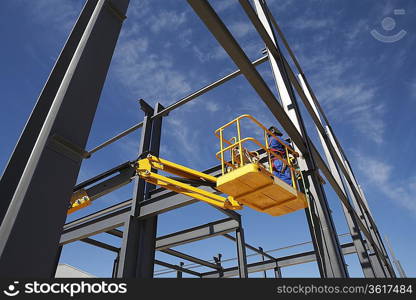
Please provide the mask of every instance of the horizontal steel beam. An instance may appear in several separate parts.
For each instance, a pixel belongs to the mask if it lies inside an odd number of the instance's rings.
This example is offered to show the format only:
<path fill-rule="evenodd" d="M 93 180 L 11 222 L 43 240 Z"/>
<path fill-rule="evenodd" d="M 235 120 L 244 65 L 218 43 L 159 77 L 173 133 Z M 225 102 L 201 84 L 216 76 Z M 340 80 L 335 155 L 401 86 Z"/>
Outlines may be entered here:
<path fill-rule="evenodd" d="M 161 250 L 161 252 L 180 258 L 185 260 L 193 262 L 197 264 L 215 269 L 219 269 L 217 265 L 207 261 L 197 258 L 181 252 L 171 249 L 164 249 L 166 250 Z"/>
<path fill-rule="evenodd" d="M 189 229 L 160 237 L 156 239 L 156 250 L 163 250 L 177 246 L 187 243 L 193 242 L 215 236 L 222 235 L 229 232 L 234 231 L 239 227 L 239 222 L 231 218 L 229 218 L 213 222 L 200 226 Z"/>
<path fill-rule="evenodd" d="M 269 254 L 265 252 L 260 250 L 260 249 L 250 245 L 246 243 L 245 246 L 247 248 L 257 253 L 269 258 L 270 259 L 275 259 L 274 257 Z M 236 238 L 228 234 L 224 234 L 223 236 L 231 240 L 236 242 Z"/>
<path fill-rule="evenodd" d="M 197 277 L 201 277 L 201 273 L 196 272 L 191 270 L 186 269 L 176 265 L 171 264 L 158 260 L 154 260 L 154 263 L 158 265 L 159 265 L 172 269 L 186 273 L 197 276 Z"/>
<path fill-rule="evenodd" d="M 119 221 L 124 218 L 126 220 L 131 206 L 132 200 L 130 199 L 125 201 L 65 224 L 63 232 L 64 237 L 60 239 L 62 244 L 75 241 L 88 236 L 107 231 L 112 231 L 116 228 L 124 225 L 124 221 L 120 226 Z M 199 200 L 161 188 L 151 191 L 151 198 L 143 202 L 140 211 L 140 218 L 146 218 L 161 214 L 178 208 L 198 202 Z M 128 170 L 128 162 L 117 167 L 98 175 L 92 179 L 86 181 L 78 185 L 78 189 L 85 187 L 97 181 L 102 179 L 111 174 L 121 171 L 120 175 L 115 176 L 112 178 L 119 178 L 116 176 L 124 176 L 122 181 L 128 178 L 123 174 L 124 170 Z M 220 175 L 220 166 L 218 165 L 204 171 L 206 173 L 215 176 Z M 236 220 L 240 220 L 240 215 L 236 212 L 227 210 L 222 210 L 224 214 Z M 120 184 L 119 179 L 114 179 L 110 178 L 111 183 Z M 211 187 L 200 187 L 202 189 L 214 191 Z M 100 191 L 94 190 L 102 193 L 105 188 L 101 188 Z M 103 226 L 104 230 L 100 230 L 99 226 Z M 85 231 L 83 227 L 88 227 Z"/>
<path fill-rule="evenodd" d="M 128 217 L 130 212 L 130 208 L 125 208 L 123 209 L 97 219 L 94 219 L 85 223 L 68 228 L 63 231 L 60 241 L 60 245 L 63 245 L 69 243 L 95 235 L 100 233 L 105 232 L 118 227 L 123 226 Z"/>
<path fill-rule="evenodd" d="M 115 247 L 111 245 L 98 241 L 94 239 L 89 238 L 86 238 L 79 240 L 85 243 L 111 251 L 117 253 L 119 253 L 120 248 Z"/>
<path fill-rule="evenodd" d="M 168 114 L 168 113 L 193 100 L 209 91 L 234 78 L 241 74 L 241 70 L 237 70 L 200 89 L 187 96 L 168 106 L 162 110 L 158 113 L 152 116 L 151 120 Z M 118 134 L 112 138 L 104 142 L 98 146 L 88 151 L 89 156 L 90 155 L 111 144 L 143 126 L 143 121 L 137 124 Z M 264 56 L 252 62 L 252 66 L 256 66 L 268 60 L 268 56 Z"/>
<path fill-rule="evenodd" d="M 311 262 L 316 261 L 316 256 L 313 250 L 308 252 L 306 252 L 288 256 L 277 258 L 274 260 L 270 260 L 248 264 L 248 273 L 252 273 L 264 271 L 278 267 L 285 267 L 307 263 Z M 223 277 L 234 277 L 239 275 L 238 267 L 230 267 L 232 268 L 227 268 L 222 271 Z M 343 255 L 353 254 L 356 251 L 353 243 L 348 243 L 343 245 L 342 244 L 342 249 Z M 216 278 L 220 277 L 218 271 L 209 271 L 211 272 L 202 273 L 201 278 Z"/>

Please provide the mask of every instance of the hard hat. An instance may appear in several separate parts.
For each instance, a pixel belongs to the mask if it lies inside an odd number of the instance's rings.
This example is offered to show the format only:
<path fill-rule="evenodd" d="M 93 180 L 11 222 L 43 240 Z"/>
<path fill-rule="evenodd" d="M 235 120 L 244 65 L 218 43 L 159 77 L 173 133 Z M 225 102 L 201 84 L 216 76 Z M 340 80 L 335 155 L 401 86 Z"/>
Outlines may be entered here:
<path fill-rule="evenodd" d="M 267 130 L 269 131 L 275 135 L 278 136 L 283 136 L 282 132 L 274 126 L 272 126 Z"/>

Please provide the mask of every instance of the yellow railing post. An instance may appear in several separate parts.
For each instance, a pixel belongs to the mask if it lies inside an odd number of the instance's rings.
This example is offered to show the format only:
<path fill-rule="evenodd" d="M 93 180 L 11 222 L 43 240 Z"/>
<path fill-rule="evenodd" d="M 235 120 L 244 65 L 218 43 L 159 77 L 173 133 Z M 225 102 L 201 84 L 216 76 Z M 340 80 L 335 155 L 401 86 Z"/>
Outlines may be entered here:
<path fill-rule="evenodd" d="M 288 150 L 285 146 L 286 158 L 287 163 L 288 161 L 288 167 L 290 170 L 292 185 L 294 189 L 296 189 L 296 185 L 294 177 L 295 174 L 291 167 L 292 166 L 290 160 Z"/>
<path fill-rule="evenodd" d="M 222 173 L 224 176 L 225 172 L 224 160 L 223 143 L 223 131 L 221 128 L 220 133 L 220 140 L 221 156 L 221 165 Z"/>
<path fill-rule="evenodd" d="M 264 130 L 265 145 L 268 157 L 269 166 L 269 170 L 272 175 L 273 173 L 273 168 L 272 163 L 269 147 L 269 142 L 267 136 L 267 132 L 265 131 Z"/>
<path fill-rule="evenodd" d="M 238 118 L 237 121 L 237 132 L 239 148 L 240 162 L 240 166 L 242 166 L 244 165 L 243 158 L 243 153 L 241 152 L 243 152 L 241 140 L 241 136 L 240 123 Z"/>
<path fill-rule="evenodd" d="M 235 162 L 233 152 L 233 148 L 230 148 L 231 162 L 232 165 L 235 166 Z M 234 145 L 237 141 L 237 138 L 235 137 L 234 137 L 229 140 L 234 141 L 233 143 Z M 234 167 L 233 168 L 234 170 Z"/>

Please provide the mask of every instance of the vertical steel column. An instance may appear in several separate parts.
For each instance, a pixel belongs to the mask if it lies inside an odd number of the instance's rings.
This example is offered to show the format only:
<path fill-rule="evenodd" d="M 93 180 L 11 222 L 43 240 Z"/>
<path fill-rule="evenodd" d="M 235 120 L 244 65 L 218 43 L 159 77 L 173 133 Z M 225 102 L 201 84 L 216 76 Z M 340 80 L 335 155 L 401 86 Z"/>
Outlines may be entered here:
<path fill-rule="evenodd" d="M 361 187 L 357 182 L 352 172 L 348 162 L 346 161 L 347 165 L 348 163 L 348 168 L 355 183 L 362 199 L 365 209 L 369 216 L 368 217 L 366 212 L 365 215 L 366 218 L 368 223 L 370 224 L 369 218 L 370 216 L 373 221 L 373 226 L 369 225 L 369 231 L 373 233 L 376 237 L 375 241 L 376 243 L 383 253 L 386 259 L 387 263 L 387 265 L 385 265 L 385 269 L 386 273 L 390 275 L 389 277 L 396 277 L 393 267 L 393 266 L 388 255 L 387 250 L 383 242 L 383 240 L 379 231 L 376 225 L 375 220 L 373 216 L 369 206 L 365 195 L 364 192 Z"/>
<path fill-rule="evenodd" d="M 53 277 L 55 277 L 55 276 L 59 262 L 62 251 L 63 246 L 62 245 L 58 247 L 58 250 L 56 254 L 54 269 L 53 273 Z"/>
<path fill-rule="evenodd" d="M 305 210 L 317 258 L 318 266 L 322 277 L 348 277 L 348 273 L 338 238 L 324 190 L 318 178 L 318 172 L 313 159 L 309 153 L 303 153 L 304 159 L 299 159 L 299 165 L 302 171 L 308 171 L 308 176 L 304 179 L 309 181 L 309 188 L 308 195 L 310 200 L 310 207 Z M 303 122 L 293 89 L 288 78 L 287 72 L 281 60 L 277 61 L 271 53 L 269 49 L 267 49 L 272 70 L 282 103 L 283 108 L 300 133 L 305 139 L 307 148 L 310 148 L 308 142 L 306 128 Z M 255 5 L 258 17 L 274 43 L 279 53 L 280 51 L 272 29 L 266 13 L 266 3 L 262 0 L 254 0 Z M 244 5 L 247 1 L 239 1 Z"/>
<path fill-rule="evenodd" d="M 183 278 L 183 272 L 179 270 L 177 270 L 177 278 Z M 184 266 L 184 262 L 180 262 L 179 265 L 179 267 L 183 268 L 182 267 Z"/>
<path fill-rule="evenodd" d="M 221 262 L 222 254 L 220 253 L 219 252 L 218 256 L 214 256 L 213 258 L 215 263 L 217 267 L 218 273 L 220 278 L 224 276 L 223 268 Z"/>
<path fill-rule="evenodd" d="M 354 214 L 347 209 L 343 203 L 342 204 L 343 210 L 356 251 L 364 274 L 366 278 L 385 277 L 384 271 L 382 274 L 376 274 L 373 268 L 366 248 Z M 317 128 L 317 131 L 330 169 L 332 174 L 345 195 L 347 195 L 345 185 L 341 178 L 341 176 L 337 166 L 334 160 L 333 155 L 327 145 L 325 140 Z M 316 107 L 309 90 L 304 81 L 302 76 L 300 74 L 298 77 L 301 84 L 303 90 L 310 104 L 314 110 L 319 120 L 322 124 Z"/>
<path fill-rule="evenodd" d="M 275 278 L 282 278 L 281 268 L 277 266 L 274 268 Z"/>
<path fill-rule="evenodd" d="M 367 246 L 370 250 L 369 257 L 375 273 L 376 277 L 382 278 L 383 277 L 391 277 L 390 271 L 389 267 L 384 264 L 382 259 L 379 257 L 372 244 L 367 241 Z M 369 220 L 366 215 L 362 208 L 359 204 L 349 184 L 346 184 L 351 200 L 354 206 L 356 212 L 359 217 L 369 232 L 372 238 L 380 249 L 383 249 L 379 243 L 378 237 L 374 231 Z M 352 179 L 353 183 L 358 191 L 359 189 L 348 163 L 346 162 L 345 158 L 341 152 L 328 125 L 325 128 L 330 142 L 333 146 L 338 156 L 343 160 L 345 168 Z M 343 181 L 346 182 L 345 176 L 342 176 Z M 389 258 L 386 256 L 387 260 Z"/>
<path fill-rule="evenodd" d="M 129 278 L 152 278 L 154 269 L 155 244 L 157 225 L 157 216 L 147 218 L 143 220 L 137 220 L 140 213 L 140 207 L 142 202 L 149 197 L 149 193 L 155 187 L 147 183 L 142 179 L 136 179 L 131 214 L 128 220 L 125 224 L 123 234 L 123 245 L 121 249 L 119 268 L 117 274 L 118 277 Z M 145 117 L 143 123 L 141 140 L 139 150 L 140 154 L 150 152 L 157 156 L 159 155 L 159 150 L 161 134 L 162 116 L 157 117 L 152 120 L 152 116 L 162 110 L 163 106 L 158 103 L 156 105 L 155 110 L 141 100 L 142 108 L 145 112 Z"/>
<path fill-rule="evenodd" d="M 85 5 L 68 39 L 55 64 L 31 114 L 25 126 L 2 175 L 0 179 L 0 226 L 8 208 L 18 184 L 35 143 L 63 78 L 84 31 L 90 19 L 98 0 L 88 0 Z"/>
<path fill-rule="evenodd" d="M 237 254 L 238 262 L 239 278 L 247 278 L 248 276 L 247 262 L 246 253 L 245 241 L 244 236 L 244 232 L 240 221 L 240 226 L 236 231 Z"/>
<path fill-rule="evenodd" d="M 109 1 L 99 0 L 86 27 L 60 85 L 16 189 L 0 229 L 0 277 L 53 277 L 56 254 L 58 250 L 61 231 L 65 221 L 68 204 L 81 164 L 85 147 L 103 86 L 128 5 L 129 0 Z M 25 268 L 15 267 L 20 265 Z"/>
<path fill-rule="evenodd" d="M 399 272 L 401 278 L 407 278 L 406 274 L 400 262 L 396 257 L 389 240 L 388 239 L 386 235 L 385 238 L 385 239 L 390 252 L 392 256 L 393 261 L 396 267 Z"/>
<path fill-rule="evenodd" d="M 267 273 L 265 269 L 263 272 L 264 278 L 267 278 Z M 261 254 L 261 258 L 264 263 L 264 261 L 265 259 L 263 254 Z M 259 249 L 262 253 L 263 252 L 263 248 L 261 247 L 259 247 Z"/>
<path fill-rule="evenodd" d="M 115 258 L 113 263 L 112 278 L 117 278 L 117 271 L 119 262 L 120 252 L 120 250 L 117 254 L 116 258 Z"/>

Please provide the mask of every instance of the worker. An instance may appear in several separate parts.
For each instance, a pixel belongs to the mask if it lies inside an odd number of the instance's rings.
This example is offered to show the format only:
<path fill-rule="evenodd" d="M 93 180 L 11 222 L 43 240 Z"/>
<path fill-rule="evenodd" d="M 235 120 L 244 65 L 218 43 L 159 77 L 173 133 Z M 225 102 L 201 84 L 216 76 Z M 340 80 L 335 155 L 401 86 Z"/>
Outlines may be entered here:
<path fill-rule="evenodd" d="M 286 183 L 292 186 L 292 181 L 291 176 L 290 167 L 286 165 L 283 161 L 274 156 L 272 156 L 273 171 L 273 175 L 277 177 Z M 282 139 L 279 141 L 269 133 L 267 133 L 268 139 L 268 143 L 269 149 L 273 151 L 284 159 L 287 159 L 285 146 L 289 146 L 286 141 Z M 267 130 L 276 136 L 282 137 L 283 135 L 276 127 L 272 126 Z"/>

